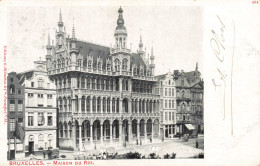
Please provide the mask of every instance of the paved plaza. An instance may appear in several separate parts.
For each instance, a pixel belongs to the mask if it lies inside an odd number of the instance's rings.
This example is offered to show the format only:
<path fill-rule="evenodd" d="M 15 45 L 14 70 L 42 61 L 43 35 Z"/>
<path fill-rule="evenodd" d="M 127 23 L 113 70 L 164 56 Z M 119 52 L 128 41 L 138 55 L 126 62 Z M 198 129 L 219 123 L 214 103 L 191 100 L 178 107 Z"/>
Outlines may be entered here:
<path fill-rule="evenodd" d="M 126 147 L 121 147 L 116 149 L 116 150 L 119 155 L 127 153 L 131 151 L 132 152 L 138 152 L 142 154 L 142 156 L 148 157 L 149 154 L 154 152 L 157 155 L 162 158 L 167 153 L 172 154 L 173 152 L 176 153 L 176 158 L 192 158 L 200 153 L 204 153 L 204 135 L 203 137 L 202 135 L 197 138 L 192 138 L 187 142 L 183 142 L 182 139 L 174 138 L 176 139 L 167 139 L 163 142 L 157 143 L 148 143 L 144 145 L 129 145 Z M 63 155 L 67 155 L 65 159 L 75 159 L 75 152 L 71 151 L 68 151 L 60 150 L 59 156 Z M 91 154 L 97 152 L 99 149 L 95 150 L 89 150 L 82 153 Z M 155 150 L 150 150 L 150 146 L 154 146 L 159 147 Z M 198 140 L 199 144 L 199 148 L 196 148 L 196 140 Z"/>

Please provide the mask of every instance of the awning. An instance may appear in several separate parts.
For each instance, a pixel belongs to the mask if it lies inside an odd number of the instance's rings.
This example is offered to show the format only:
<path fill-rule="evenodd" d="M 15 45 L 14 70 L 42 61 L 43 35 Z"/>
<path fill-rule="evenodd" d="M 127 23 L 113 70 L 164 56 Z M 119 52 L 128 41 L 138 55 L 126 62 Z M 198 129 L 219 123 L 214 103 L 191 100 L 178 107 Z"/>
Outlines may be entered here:
<path fill-rule="evenodd" d="M 195 127 L 191 124 L 185 124 L 186 127 L 190 130 L 195 130 Z"/>

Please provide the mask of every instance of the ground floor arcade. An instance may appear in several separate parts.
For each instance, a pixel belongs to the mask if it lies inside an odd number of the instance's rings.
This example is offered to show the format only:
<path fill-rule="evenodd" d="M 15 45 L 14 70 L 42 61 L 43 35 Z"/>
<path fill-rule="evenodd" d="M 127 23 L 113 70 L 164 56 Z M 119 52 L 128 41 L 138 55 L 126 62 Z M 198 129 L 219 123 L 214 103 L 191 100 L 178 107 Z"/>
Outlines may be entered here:
<path fill-rule="evenodd" d="M 80 151 L 88 149 L 93 149 L 97 145 L 102 145 L 102 146 L 114 144 L 117 145 L 122 146 L 128 143 L 133 144 L 140 144 L 145 141 L 152 141 L 155 139 L 159 139 L 160 134 L 159 131 L 159 120 L 151 118 L 145 119 L 124 119 L 117 118 L 113 119 L 95 119 L 75 120 L 74 123 L 68 122 L 59 122 L 59 146 L 63 148 L 65 147 Z"/>

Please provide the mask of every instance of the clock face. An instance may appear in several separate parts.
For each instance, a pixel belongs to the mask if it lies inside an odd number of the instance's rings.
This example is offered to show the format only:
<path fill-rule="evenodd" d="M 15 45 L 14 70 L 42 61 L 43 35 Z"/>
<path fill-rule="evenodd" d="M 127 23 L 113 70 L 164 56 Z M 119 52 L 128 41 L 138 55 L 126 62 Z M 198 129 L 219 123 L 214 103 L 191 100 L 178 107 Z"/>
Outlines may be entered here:
<path fill-rule="evenodd" d="M 119 20 L 119 23 L 122 24 L 124 22 L 121 20 Z"/>

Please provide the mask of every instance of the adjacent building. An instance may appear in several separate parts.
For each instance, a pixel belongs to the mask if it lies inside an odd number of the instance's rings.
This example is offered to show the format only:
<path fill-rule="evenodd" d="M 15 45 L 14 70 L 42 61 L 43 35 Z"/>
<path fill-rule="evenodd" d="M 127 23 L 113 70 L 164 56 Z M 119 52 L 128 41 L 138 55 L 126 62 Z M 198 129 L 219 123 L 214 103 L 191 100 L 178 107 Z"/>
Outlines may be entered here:
<path fill-rule="evenodd" d="M 50 45 L 50 36 L 48 39 L 46 60 L 49 77 L 55 82 L 57 89 L 57 98 L 59 110 L 59 142 L 60 148 L 77 150 L 92 149 L 98 146 L 115 145 L 122 146 L 123 144 L 140 143 L 159 138 L 159 95 L 155 93 L 155 88 L 156 80 L 154 76 L 155 67 L 153 50 L 149 59 L 143 47 L 142 39 L 140 36 L 139 48 L 137 52 L 132 52 L 127 46 L 128 33 L 124 24 L 123 11 L 120 6 L 118 13 L 117 25 L 114 33 L 115 43 L 114 47 L 109 47 L 83 41 L 76 39 L 74 24 L 73 26 L 71 38 L 64 31 L 61 11 L 59 15 L 58 30 L 56 33 L 56 40 L 55 44 Z"/>
<path fill-rule="evenodd" d="M 161 75 L 156 76 L 154 77 L 157 79 L 156 94 L 157 92 L 160 96 L 160 103 L 162 103 L 160 106 L 160 123 L 161 137 L 164 138 L 171 138 L 175 135 L 177 131 L 176 120 L 176 91 L 174 78 L 173 73 L 169 72 L 168 73 Z"/>
<path fill-rule="evenodd" d="M 26 155 L 47 152 L 45 151 L 56 149 L 57 147 L 57 137 L 56 133 L 57 129 L 57 118 L 56 95 L 56 88 L 54 82 L 50 80 L 47 74 L 46 65 L 45 61 L 40 60 L 34 62 L 34 69 L 32 70 L 21 73 L 19 73 L 20 83 L 24 88 L 24 92 L 23 94 L 25 99 L 24 105 L 25 103 L 24 126 L 25 131 L 24 150 Z"/>
<path fill-rule="evenodd" d="M 183 134 L 197 135 L 199 133 L 203 133 L 204 120 L 203 119 L 203 111 L 204 113 L 203 107 L 204 101 L 203 103 L 204 88 L 203 81 L 201 78 L 201 74 L 198 70 L 198 64 L 196 64 L 196 67 L 194 71 L 188 72 L 181 71 L 175 70 L 174 73 L 174 79 L 176 83 L 176 89 L 177 99 L 176 97 L 177 105 L 177 117 L 178 133 Z"/>
<path fill-rule="evenodd" d="M 17 133 L 15 132 L 18 125 L 20 125 L 23 129 L 25 125 L 24 121 L 25 121 L 24 117 L 25 113 L 25 104 L 24 91 L 24 87 L 20 85 L 20 80 L 18 76 L 15 72 L 12 72 L 8 74 L 7 79 L 7 93 L 8 91 L 7 98 L 7 113 L 8 117 L 7 122 L 7 129 L 8 149 L 8 153 L 7 155 L 10 160 L 24 157 L 24 140 L 19 138 L 17 138 Z"/>

